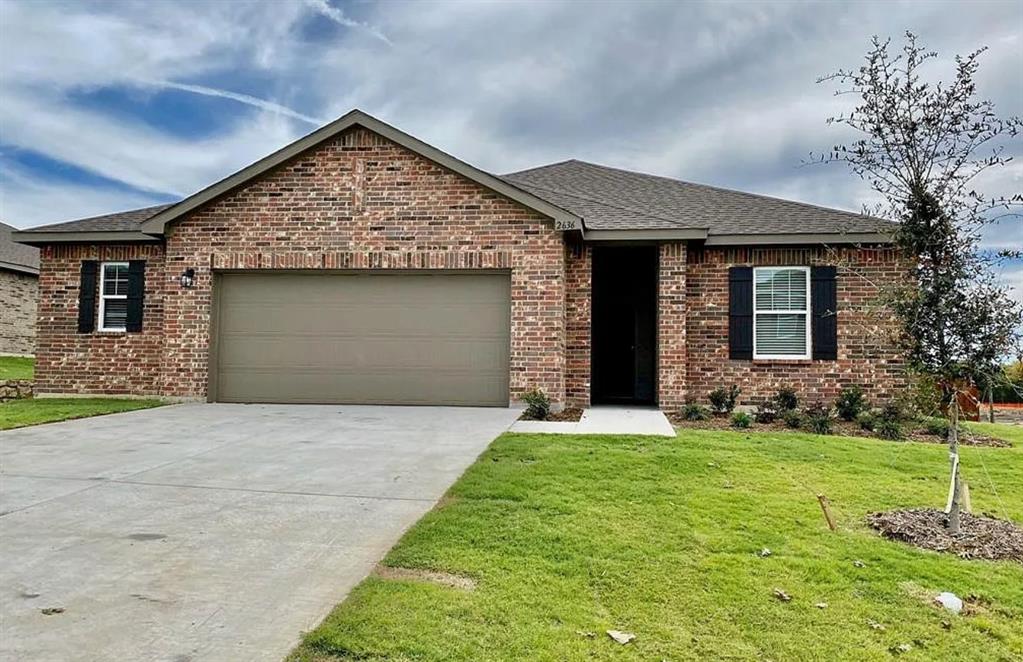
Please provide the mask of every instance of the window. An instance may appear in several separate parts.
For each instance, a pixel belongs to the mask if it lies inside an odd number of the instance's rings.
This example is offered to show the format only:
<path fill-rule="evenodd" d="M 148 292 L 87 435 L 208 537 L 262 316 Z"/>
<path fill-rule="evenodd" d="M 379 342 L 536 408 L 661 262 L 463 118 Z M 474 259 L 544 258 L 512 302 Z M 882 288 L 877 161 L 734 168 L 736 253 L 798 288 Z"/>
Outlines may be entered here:
<path fill-rule="evenodd" d="M 753 359 L 809 359 L 811 355 L 811 338 L 809 306 L 810 302 L 810 271 L 808 267 L 782 267 L 778 268 L 754 268 L 754 354 Z"/>
<path fill-rule="evenodd" d="M 110 262 L 101 264 L 100 293 L 100 306 L 99 310 L 100 320 L 99 330 L 105 332 L 125 332 L 127 318 L 128 270 L 129 266 L 127 262 Z"/>

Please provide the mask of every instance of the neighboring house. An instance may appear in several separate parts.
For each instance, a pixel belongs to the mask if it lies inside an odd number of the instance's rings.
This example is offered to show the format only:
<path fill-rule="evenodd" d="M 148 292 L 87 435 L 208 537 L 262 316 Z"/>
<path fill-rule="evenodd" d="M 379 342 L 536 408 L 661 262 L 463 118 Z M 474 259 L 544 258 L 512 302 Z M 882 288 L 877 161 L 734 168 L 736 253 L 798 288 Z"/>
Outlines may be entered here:
<path fill-rule="evenodd" d="M 889 224 L 862 215 L 572 161 L 498 177 L 481 171 L 359 111 L 355 111 L 179 203 L 35 228 L 18 234 L 18 240 L 41 247 L 43 270 L 36 389 L 51 393 L 131 393 L 236 402 L 372 403 L 506 405 L 532 386 L 545 390 L 557 406 L 596 403 L 648 403 L 671 409 L 720 385 L 738 384 L 746 403 L 769 397 L 781 386 L 793 386 L 807 398 L 832 398 L 842 385 L 858 383 L 874 395 L 892 393 L 903 381 L 903 367 L 894 348 L 873 331 L 881 324 L 871 313 L 878 287 L 898 277 L 900 263 L 889 243 Z"/>
<path fill-rule="evenodd" d="M 0 355 L 30 355 L 34 353 L 35 347 L 39 270 L 39 250 L 33 247 L 14 242 L 11 237 L 16 228 L 0 222 Z"/>

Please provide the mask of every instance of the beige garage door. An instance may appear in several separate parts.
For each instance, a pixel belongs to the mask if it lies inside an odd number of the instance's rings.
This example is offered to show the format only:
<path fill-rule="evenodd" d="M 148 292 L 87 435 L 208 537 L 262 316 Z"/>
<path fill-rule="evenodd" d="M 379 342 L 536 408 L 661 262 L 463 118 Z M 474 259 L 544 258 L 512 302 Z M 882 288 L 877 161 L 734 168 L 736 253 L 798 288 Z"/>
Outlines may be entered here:
<path fill-rule="evenodd" d="M 210 393 L 215 400 L 227 402 L 424 404 L 508 406 L 510 305 L 510 286 L 508 273 L 439 274 L 407 273 L 322 274 L 276 273 L 219 275 L 215 319 L 216 344 L 212 354 Z"/>

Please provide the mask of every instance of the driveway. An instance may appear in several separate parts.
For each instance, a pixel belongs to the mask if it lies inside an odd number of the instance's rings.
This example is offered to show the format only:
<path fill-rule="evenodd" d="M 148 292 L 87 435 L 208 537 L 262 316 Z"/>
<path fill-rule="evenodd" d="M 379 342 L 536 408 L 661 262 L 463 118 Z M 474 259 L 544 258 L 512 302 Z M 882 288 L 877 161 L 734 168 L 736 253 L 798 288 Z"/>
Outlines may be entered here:
<path fill-rule="evenodd" d="M 372 569 L 402 533 L 431 507 L 495 436 L 509 427 L 519 412 L 509 409 L 413 407 L 188 404 L 0 432 L 0 658 L 7 660 L 278 660 Z M 44 615 L 48 608 L 64 609 L 60 614 Z"/>

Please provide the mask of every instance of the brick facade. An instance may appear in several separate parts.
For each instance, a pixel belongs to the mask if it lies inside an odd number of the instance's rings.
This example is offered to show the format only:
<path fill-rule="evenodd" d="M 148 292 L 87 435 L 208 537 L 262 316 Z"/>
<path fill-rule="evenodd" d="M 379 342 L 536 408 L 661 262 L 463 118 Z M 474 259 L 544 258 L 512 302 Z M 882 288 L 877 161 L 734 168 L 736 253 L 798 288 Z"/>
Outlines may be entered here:
<path fill-rule="evenodd" d="M 35 343 L 38 290 L 38 276 L 29 273 L 0 269 L 0 354 L 32 355 L 35 350 Z"/>
<path fill-rule="evenodd" d="M 157 393 L 173 397 L 205 398 L 207 392 L 213 269 L 503 269 L 511 272 L 511 394 L 514 399 L 533 385 L 545 390 L 557 406 L 565 401 L 565 251 L 562 237 L 545 218 L 365 129 L 357 128 L 341 134 L 175 223 L 165 235 L 165 255 L 156 247 L 49 247 L 43 251 L 45 308 L 41 309 L 43 360 L 37 369 L 44 391 Z M 149 256 L 144 334 L 76 334 L 78 268 L 82 259 L 127 259 L 134 250 Z M 175 281 L 186 268 L 196 269 L 196 287 L 183 290 Z"/>
<path fill-rule="evenodd" d="M 686 292 L 689 308 L 687 319 L 688 383 L 690 395 L 705 404 L 707 393 L 719 386 L 738 385 L 742 390 L 739 405 L 755 404 L 771 397 L 782 387 L 794 387 L 804 402 L 832 401 L 844 385 L 862 385 L 871 398 L 880 399 L 893 395 L 906 384 L 904 366 L 893 343 L 890 326 L 878 305 L 879 289 L 898 280 L 904 266 L 893 249 L 820 248 L 746 248 L 708 249 L 691 252 L 687 270 Z M 811 265 L 818 264 L 837 265 L 838 360 L 834 361 L 742 361 L 729 359 L 728 338 L 728 267 L 736 265 L 768 266 Z"/>
<path fill-rule="evenodd" d="M 511 273 L 510 393 L 514 400 L 534 385 L 547 391 L 555 405 L 587 406 L 590 400 L 592 247 L 565 240 L 548 219 L 363 128 L 354 128 L 299 156 L 170 225 L 161 243 L 124 245 L 50 245 L 42 248 L 38 320 L 37 391 L 45 393 L 153 394 L 203 400 L 207 395 L 213 275 L 220 270 L 467 270 L 490 269 Z M 780 386 L 795 386 L 805 400 L 833 399 L 842 385 L 859 383 L 873 396 L 889 395 L 904 384 L 903 367 L 874 309 L 879 286 L 898 277 L 901 266 L 893 250 L 804 248 L 705 248 L 672 241 L 661 245 L 658 253 L 657 396 L 661 408 L 678 409 L 688 396 L 703 400 L 713 387 L 735 383 L 743 389 L 741 404 L 753 404 L 774 394 Z M 838 361 L 733 361 L 728 358 L 728 267 L 734 265 L 838 264 Z M 76 333 L 81 260 L 117 261 L 147 260 L 145 308 L 142 333 Z M 196 286 L 183 290 L 177 280 L 188 267 L 196 270 Z"/>
<path fill-rule="evenodd" d="M 159 380 L 165 339 L 163 301 L 168 284 L 163 265 L 163 247 L 158 244 L 146 245 L 51 245 L 41 248 L 40 294 L 35 375 L 37 393 L 79 393 L 144 395 L 161 393 Z M 111 261 L 146 260 L 146 283 L 142 333 L 77 333 L 81 263 L 85 260 Z"/>
<path fill-rule="evenodd" d="M 657 340 L 658 344 L 657 381 L 658 404 L 664 410 L 674 410 L 680 408 L 686 399 L 687 387 L 687 249 L 683 242 L 661 244 L 659 251 L 658 282 Z"/>

